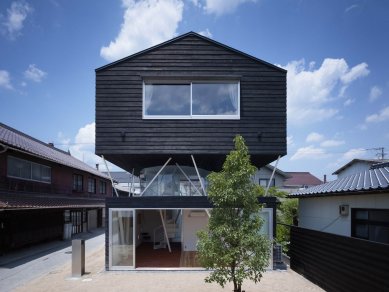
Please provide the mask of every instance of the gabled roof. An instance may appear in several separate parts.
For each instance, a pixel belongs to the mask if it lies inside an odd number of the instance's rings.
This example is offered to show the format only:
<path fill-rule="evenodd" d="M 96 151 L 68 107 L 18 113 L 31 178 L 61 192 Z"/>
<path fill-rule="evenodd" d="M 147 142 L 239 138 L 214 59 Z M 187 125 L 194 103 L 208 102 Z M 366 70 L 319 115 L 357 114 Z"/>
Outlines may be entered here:
<path fill-rule="evenodd" d="M 338 174 L 355 163 L 360 162 L 372 165 L 384 162 L 388 162 L 389 160 L 373 159 L 354 159 L 349 162 L 331 174 L 336 175 Z"/>
<path fill-rule="evenodd" d="M 322 184 L 323 182 L 309 172 L 285 172 L 289 175 L 290 179 L 289 177 L 284 183 L 284 186 L 314 186 Z"/>
<path fill-rule="evenodd" d="M 118 60 L 103 66 L 95 69 L 96 72 L 110 67 L 122 62 L 138 56 L 142 55 L 160 48 L 167 45 L 171 44 L 184 38 L 190 36 L 196 37 L 212 44 L 218 46 L 235 53 L 246 57 L 271 67 L 274 69 L 284 72 L 288 71 L 275 65 L 267 62 L 255 57 L 238 50 L 230 47 L 214 40 L 199 34 L 191 31 L 159 44 L 131 55 Z"/>
<path fill-rule="evenodd" d="M 383 191 L 389 191 L 389 167 L 383 167 L 366 170 L 362 172 L 353 174 L 349 176 L 330 182 L 295 192 L 289 195 L 289 197 L 295 197 L 299 198 L 310 197 L 329 196 L 362 194 Z"/>
<path fill-rule="evenodd" d="M 277 168 L 275 172 L 276 173 L 284 177 L 284 178 L 288 178 L 291 176 L 285 172 L 280 170 L 280 169 Z M 269 164 L 268 164 L 263 167 L 267 167 L 270 171 L 274 171 L 274 169 L 275 167 Z"/>
<path fill-rule="evenodd" d="M 2 145 L 5 145 L 5 150 L 10 149 L 17 151 L 22 152 L 53 162 L 90 173 L 105 179 L 109 179 L 109 177 L 83 162 L 73 157 L 68 153 L 47 144 L 28 135 L 10 127 L 1 123 L 0 124 L 0 151 L 2 151 Z"/>

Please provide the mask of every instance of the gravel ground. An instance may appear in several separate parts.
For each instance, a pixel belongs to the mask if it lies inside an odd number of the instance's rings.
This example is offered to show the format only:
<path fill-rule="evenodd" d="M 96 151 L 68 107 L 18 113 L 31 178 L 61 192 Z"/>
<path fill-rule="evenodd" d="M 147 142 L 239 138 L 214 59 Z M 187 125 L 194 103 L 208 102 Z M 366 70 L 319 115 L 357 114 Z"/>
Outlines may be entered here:
<path fill-rule="evenodd" d="M 104 248 L 102 247 L 87 255 L 86 260 L 86 275 L 80 278 L 71 278 L 71 264 L 69 263 L 60 267 L 41 277 L 35 279 L 23 285 L 18 287 L 15 291 L 109 291 L 186 291 L 190 292 L 205 291 L 232 291 L 232 285 L 222 288 L 216 284 L 208 284 L 203 281 L 208 273 L 204 271 L 122 271 L 104 271 Z M 248 281 L 244 282 L 243 288 L 246 292 L 255 291 L 325 291 L 320 288 L 293 271 L 289 269 L 286 271 L 269 271 L 265 273 L 259 284 Z"/>

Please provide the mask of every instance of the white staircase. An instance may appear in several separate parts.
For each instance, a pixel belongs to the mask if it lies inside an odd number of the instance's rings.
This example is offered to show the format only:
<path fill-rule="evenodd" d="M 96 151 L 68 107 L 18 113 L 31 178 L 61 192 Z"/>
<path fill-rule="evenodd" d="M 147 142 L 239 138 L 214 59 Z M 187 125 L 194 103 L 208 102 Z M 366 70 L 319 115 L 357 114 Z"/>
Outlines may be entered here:
<path fill-rule="evenodd" d="M 154 229 L 154 239 L 153 248 L 156 249 L 165 248 L 167 247 L 167 243 L 165 233 L 163 226 L 162 224 Z M 176 233 L 176 224 L 171 220 L 166 220 L 165 223 L 166 231 L 168 239 L 171 239 L 175 237 Z"/>

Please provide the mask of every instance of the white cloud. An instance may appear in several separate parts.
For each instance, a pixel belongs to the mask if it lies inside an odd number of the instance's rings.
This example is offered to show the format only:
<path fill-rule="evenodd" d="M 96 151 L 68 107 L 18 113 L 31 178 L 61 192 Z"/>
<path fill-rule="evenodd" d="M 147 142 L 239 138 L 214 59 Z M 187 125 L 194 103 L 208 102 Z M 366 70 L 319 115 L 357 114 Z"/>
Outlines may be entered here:
<path fill-rule="evenodd" d="M 9 72 L 5 70 L 0 70 L 0 87 L 6 88 L 7 89 L 11 89 L 13 88 L 11 83 L 10 76 Z"/>
<path fill-rule="evenodd" d="M 330 156 L 325 150 L 321 148 L 317 148 L 312 145 L 309 146 L 300 148 L 296 151 L 296 153 L 289 159 L 292 160 L 308 159 L 312 159 L 316 160 L 326 158 Z"/>
<path fill-rule="evenodd" d="M 315 142 L 319 142 L 324 139 L 324 136 L 316 132 L 313 132 L 309 134 L 308 135 L 306 138 L 306 142 L 310 143 Z"/>
<path fill-rule="evenodd" d="M 327 140 L 323 141 L 320 145 L 322 147 L 326 147 L 324 148 L 331 147 L 335 147 L 345 144 L 345 141 L 341 140 Z"/>
<path fill-rule="evenodd" d="M 198 0 L 190 0 L 190 3 L 191 1 L 193 5 L 197 7 L 201 8 L 202 6 L 201 2 Z"/>
<path fill-rule="evenodd" d="M 94 168 L 98 163 L 100 171 L 106 171 L 106 168 L 102 160 L 102 158 L 94 154 L 95 144 L 95 123 L 91 122 L 93 123 L 87 124 L 79 129 L 74 139 L 67 137 L 61 132 L 58 133 L 58 139 L 60 143 L 60 148 L 66 151 L 69 150 L 72 156 L 84 162 Z M 111 163 L 107 162 L 110 171 L 116 171 L 121 169 Z M 72 139 L 74 141 L 72 144 Z"/>
<path fill-rule="evenodd" d="M 32 8 L 27 2 L 23 1 L 14 1 L 9 9 L 7 9 L 7 15 L 5 20 L 2 24 L 3 28 L 5 29 L 5 33 L 12 39 L 16 38 L 20 33 L 20 32 L 23 28 L 24 24 L 24 22 L 29 14 L 31 13 L 33 9 Z"/>
<path fill-rule="evenodd" d="M 385 108 L 384 108 L 378 113 L 367 116 L 365 120 L 368 123 L 377 122 L 381 122 L 389 120 L 389 106 Z"/>
<path fill-rule="evenodd" d="M 370 91 L 369 97 L 369 101 L 374 101 L 382 95 L 382 93 L 383 93 L 381 88 L 377 86 L 373 86 Z"/>
<path fill-rule="evenodd" d="M 345 153 L 344 153 L 340 159 L 342 161 L 350 161 L 353 159 L 357 158 L 361 158 L 366 157 L 366 153 L 367 153 L 365 149 L 361 148 L 354 148 L 356 149 L 351 149 Z"/>
<path fill-rule="evenodd" d="M 345 13 L 347 13 L 359 7 L 359 5 L 355 4 L 354 4 L 350 6 L 345 9 Z"/>
<path fill-rule="evenodd" d="M 294 144 L 294 139 L 292 135 L 291 136 L 287 136 L 287 145 L 291 146 L 292 145 Z"/>
<path fill-rule="evenodd" d="M 205 4 L 204 8 L 207 14 L 215 14 L 216 16 L 220 16 L 224 14 L 228 14 L 234 12 L 237 8 L 240 5 L 244 3 L 251 2 L 256 2 L 256 0 L 205 0 Z"/>
<path fill-rule="evenodd" d="M 123 7 L 125 8 L 122 25 L 119 33 L 115 40 L 110 42 L 110 44 L 101 48 L 100 55 L 105 59 L 109 61 L 114 61 L 162 42 L 174 37 L 179 23 L 182 19 L 183 9 L 184 5 L 182 0 L 146 0 L 137 2 L 133 0 L 122 0 Z"/>
<path fill-rule="evenodd" d="M 326 58 L 319 68 L 315 69 L 311 61 L 307 69 L 304 60 L 294 61 L 288 63 L 284 68 L 288 70 L 287 81 L 288 85 L 287 89 L 288 99 L 288 121 L 295 123 L 302 123 L 308 121 L 311 123 L 325 120 L 333 117 L 340 111 L 336 105 L 332 106 L 331 103 L 341 96 L 349 85 L 357 79 L 368 74 L 367 63 L 362 63 L 350 68 L 344 59 L 332 59 Z"/>
<path fill-rule="evenodd" d="M 344 106 L 349 106 L 355 102 L 355 99 L 350 98 L 348 99 L 344 102 Z"/>
<path fill-rule="evenodd" d="M 212 34 L 207 27 L 205 30 L 198 32 L 199 34 L 209 38 L 212 38 Z"/>
<path fill-rule="evenodd" d="M 47 75 L 47 73 L 38 68 L 37 68 L 35 64 L 30 64 L 26 71 L 24 73 L 25 78 L 26 78 L 35 82 L 41 82 Z"/>
<path fill-rule="evenodd" d="M 341 77 L 341 81 L 345 84 L 349 84 L 355 80 L 359 78 L 367 76 L 370 72 L 367 68 L 368 67 L 367 63 L 361 63 L 350 69 L 347 73 L 342 76 Z"/>

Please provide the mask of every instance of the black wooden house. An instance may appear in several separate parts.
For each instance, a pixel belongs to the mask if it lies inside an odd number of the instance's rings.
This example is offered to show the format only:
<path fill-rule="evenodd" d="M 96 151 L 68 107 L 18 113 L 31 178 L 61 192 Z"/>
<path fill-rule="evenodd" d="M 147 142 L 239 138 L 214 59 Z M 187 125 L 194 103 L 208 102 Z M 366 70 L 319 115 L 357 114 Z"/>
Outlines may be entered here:
<path fill-rule="evenodd" d="M 144 243 L 153 242 L 155 247 L 162 242 L 172 249 L 168 241 L 180 243 L 182 251 L 193 251 L 194 232 L 188 235 L 184 232 L 202 224 L 194 221 L 186 225 L 185 218 L 201 221 L 204 214 L 201 210 L 210 207 L 201 196 L 206 194 L 206 176 L 208 172 L 220 170 L 226 156 L 233 149 L 233 138 L 238 134 L 243 136 L 249 149 L 252 162 L 259 168 L 286 154 L 286 70 L 193 32 L 190 32 L 163 43 L 107 65 L 96 69 L 96 154 L 104 156 L 107 160 L 140 177 L 141 193 L 139 197 L 106 200 L 110 220 L 107 232 L 107 268 L 142 267 L 140 256 L 124 265 L 117 254 L 125 253 L 125 245 L 131 245 L 133 255 L 137 253 L 136 249 Z M 156 226 L 148 229 L 147 222 L 160 218 L 165 235 L 157 240 Z M 179 226 L 180 232 L 169 234 L 172 223 Z M 191 239 L 185 242 L 185 236 Z M 155 210 L 161 210 L 159 215 Z"/>

